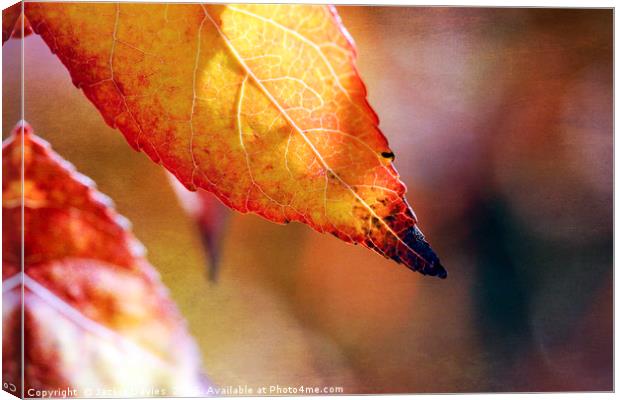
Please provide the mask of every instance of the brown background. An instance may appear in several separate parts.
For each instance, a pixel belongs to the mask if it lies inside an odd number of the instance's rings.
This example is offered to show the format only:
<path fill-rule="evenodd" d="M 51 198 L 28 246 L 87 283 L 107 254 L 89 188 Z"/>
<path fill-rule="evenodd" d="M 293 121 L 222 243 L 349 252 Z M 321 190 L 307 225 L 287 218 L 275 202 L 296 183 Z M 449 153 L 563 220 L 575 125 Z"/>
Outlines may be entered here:
<path fill-rule="evenodd" d="M 382 393 L 480 391 L 611 390 L 612 382 L 612 10 L 591 10 L 365 7 L 338 7 L 359 49 L 359 69 L 369 89 L 370 102 L 381 118 L 381 126 L 396 154 L 396 166 L 410 189 L 408 196 L 431 242 L 450 272 L 446 281 L 417 275 L 360 247 L 351 246 L 297 224 L 278 226 L 251 215 L 232 214 L 223 238 L 219 284 L 205 280 L 206 258 L 193 222 L 182 211 L 162 169 L 129 148 L 121 134 L 107 127 L 93 106 L 71 83 L 68 73 L 37 36 L 25 39 L 26 119 L 63 156 L 98 183 L 100 190 L 115 199 L 118 210 L 133 222 L 136 235 L 143 242 L 200 345 L 206 371 L 217 385 L 342 385 L 347 393 Z M 3 136 L 16 123 L 18 86 L 14 74 L 17 40 L 4 45 Z"/>

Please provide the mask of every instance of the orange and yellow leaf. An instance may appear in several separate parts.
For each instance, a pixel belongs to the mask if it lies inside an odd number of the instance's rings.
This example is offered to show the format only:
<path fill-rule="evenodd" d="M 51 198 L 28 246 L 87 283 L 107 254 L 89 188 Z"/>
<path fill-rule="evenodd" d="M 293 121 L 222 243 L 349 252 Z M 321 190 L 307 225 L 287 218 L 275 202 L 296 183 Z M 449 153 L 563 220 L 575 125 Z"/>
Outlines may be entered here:
<path fill-rule="evenodd" d="M 73 81 L 97 107 L 109 125 L 119 128 L 131 145 L 168 169 L 189 189 L 203 188 L 214 193 L 222 202 L 243 213 L 253 212 L 279 224 L 297 220 L 350 243 L 361 244 L 424 274 L 445 277 L 447 273 L 417 227 L 417 219 L 404 197 L 406 189 L 392 164 L 394 155 L 378 126 L 378 119 L 366 100 L 366 89 L 355 67 L 355 49 L 333 6 L 281 5 L 213 5 L 198 4 L 28 3 L 25 12 L 32 26 L 68 68 Z"/>

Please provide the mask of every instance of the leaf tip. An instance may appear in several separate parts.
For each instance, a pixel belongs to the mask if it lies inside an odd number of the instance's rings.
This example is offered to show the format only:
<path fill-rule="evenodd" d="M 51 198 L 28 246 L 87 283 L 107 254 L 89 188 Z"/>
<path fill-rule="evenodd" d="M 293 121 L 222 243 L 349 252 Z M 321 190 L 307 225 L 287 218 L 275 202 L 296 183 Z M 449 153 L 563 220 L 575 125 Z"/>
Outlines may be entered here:
<path fill-rule="evenodd" d="M 439 261 L 437 261 L 437 263 L 431 265 L 430 268 L 426 268 L 423 272 L 425 274 L 431 276 L 436 276 L 441 279 L 443 279 L 447 278 L 447 271 Z"/>
<path fill-rule="evenodd" d="M 412 250 L 416 253 L 417 257 L 411 262 L 405 263 L 408 267 L 425 275 L 434 276 L 443 279 L 447 278 L 447 271 L 441 263 L 438 257 L 425 239 L 424 235 L 417 226 L 410 228 L 405 236 L 405 241 Z"/>

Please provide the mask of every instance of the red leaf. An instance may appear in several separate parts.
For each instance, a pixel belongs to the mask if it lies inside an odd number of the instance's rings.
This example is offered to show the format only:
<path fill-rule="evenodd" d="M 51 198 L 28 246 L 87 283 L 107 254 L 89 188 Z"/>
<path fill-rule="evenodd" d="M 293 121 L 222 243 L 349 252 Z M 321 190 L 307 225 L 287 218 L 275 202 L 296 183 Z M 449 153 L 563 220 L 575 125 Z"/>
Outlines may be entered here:
<path fill-rule="evenodd" d="M 33 397 L 28 389 L 51 389 L 66 387 L 78 389 L 80 396 L 89 396 L 88 389 L 114 388 L 118 390 L 158 388 L 171 395 L 175 392 L 197 395 L 205 385 L 199 369 L 199 355 L 182 319 L 153 267 L 146 261 L 142 247 L 129 230 L 129 223 L 114 211 L 110 199 L 98 192 L 93 183 L 51 150 L 48 144 L 34 135 L 28 125 L 19 125 L 3 145 L 3 287 L 5 305 L 3 315 L 4 326 L 14 326 L 20 315 L 20 287 L 24 286 L 25 363 L 24 367 L 26 396 Z M 20 341 L 19 330 L 14 330 L 3 338 L 5 380 L 19 382 L 19 361 L 10 350 Z M 20 273 L 23 234 L 23 274 Z M 23 232 L 21 227 L 23 186 Z"/>

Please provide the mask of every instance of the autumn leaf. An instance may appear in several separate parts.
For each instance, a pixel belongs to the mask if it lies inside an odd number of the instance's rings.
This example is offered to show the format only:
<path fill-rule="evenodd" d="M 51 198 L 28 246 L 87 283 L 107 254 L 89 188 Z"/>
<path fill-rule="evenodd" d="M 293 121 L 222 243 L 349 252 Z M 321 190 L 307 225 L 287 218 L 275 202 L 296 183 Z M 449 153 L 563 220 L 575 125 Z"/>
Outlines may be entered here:
<path fill-rule="evenodd" d="M 198 395 L 206 383 L 200 372 L 197 348 L 188 333 L 185 324 L 152 266 L 146 261 L 142 247 L 129 230 L 128 222 L 114 211 L 111 201 L 96 190 L 94 184 L 51 150 L 48 144 L 34 135 L 28 125 L 19 124 L 3 145 L 3 326 L 19 326 L 22 284 L 24 289 L 24 367 L 26 396 L 33 397 L 27 390 L 53 389 L 65 386 L 79 390 L 78 396 L 91 397 L 97 393 L 87 391 L 102 388 L 118 391 L 117 398 L 130 389 L 149 397 L 155 393 L 139 392 L 155 388 L 170 396 L 174 393 Z M 20 329 L 8 329 L 3 337 L 3 371 L 5 381 L 20 382 L 18 359 L 10 352 L 20 340 Z M 22 254 L 22 233 L 24 275 L 19 271 Z M 21 228 L 23 187 L 23 231 Z"/>
<path fill-rule="evenodd" d="M 33 28 L 70 71 L 73 82 L 95 104 L 108 124 L 121 130 L 130 144 L 172 172 L 190 190 L 201 188 L 212 192 L 225 204 L 242 213 L 253 212 L 279 224 L 297 220 L 350 243 L 361 244 L 420 273 L 445 277 L 447 273 L 417 227 L 417 219 L 404 197 L 406 189 L 392 163 L 394 155 L 378 126 L 378 119 L 366 100 L 366 90 L 355 66 L 355 49 L 333 6 L 255 5 L 64 3 L 26 3 L 26 15 Z"/>
<path fill-rule="evenodd" d="M 222 241 L 227 223 L 229 212 L 227 208 L 210 193 L 204 190 L 199 189 L 195 191 L 190 191 L 184 186 L 171 174 L 167 174 L 170 178 L 171 185 L 181 205 L 187 214 L 194 219 L 199 230 L 201 238 L 209 260 L 208 275 L 211 281 L 217 281 L 219 266 L 219 259 Z"/>

